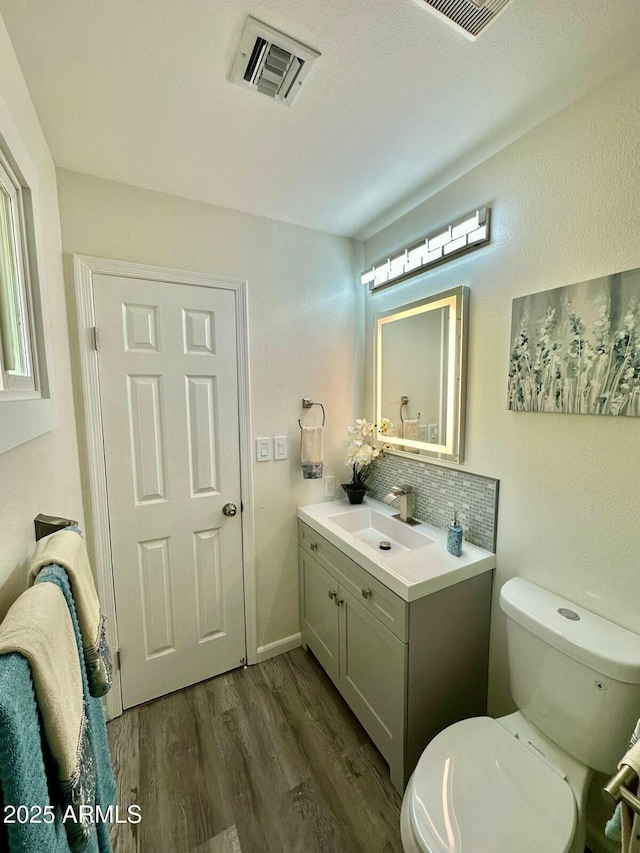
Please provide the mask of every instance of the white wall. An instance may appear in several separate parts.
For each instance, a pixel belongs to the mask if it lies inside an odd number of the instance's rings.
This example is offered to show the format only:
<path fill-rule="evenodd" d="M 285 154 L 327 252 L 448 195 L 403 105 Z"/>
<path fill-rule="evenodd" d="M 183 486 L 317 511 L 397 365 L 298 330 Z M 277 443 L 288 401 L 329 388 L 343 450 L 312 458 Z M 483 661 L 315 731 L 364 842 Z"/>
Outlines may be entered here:
<path fill-rule="evenodd" d="M 357 408 L 355 397 L 360 386 L 363 300 L 361 289 L 354 284 L 362 263 L 362 246 L 352 241 L 218 207 L 60 170 L 58 176 L 64 252 L 127 260 L 248 280 L 252 425 L 253 436 L 289 435 L 290 460 L 254 464 L 259 646 L 298 632 L 296 506 L 323 500 L 322 480 L 303 481 L 300 467 L 298 418 L 318 424 L 321 410 L 301 411 L 301 398 L 307 395 L 324 404 L 327 418 L 325 434 L 325 473 L 343 477 L 342 440 Z"/>
<path fill-rule="evenodd" d="M 52 160 L 4 24 L 0 17 L 0 131 L 10 149 L 23 148 L 33 165 L 37 184 L 32 187 L 43 311 L 49 348 L 49 369 L 57 402 L 59 425 L 57 429 L 0 455 L 0 502 L 2 522 L 0 526 L 0 620 L 14 598 L 24 589 L 26 574 L 23 563 L 33 549 L 34 542 L 33 519 L 39 512 L 67 516 L 83 521 L 65 304 L 55 172 Z"/>
<path fill-rule="evenodd" d="M 499 588 L 509 576 L 521 575 L 640 634 L 638 583 L 640 568 L 640 418 L 508 412 L 506 403 L 512 298 L 640 266 L 640 70 L 610 83 L 576 103 L 382 230 L 365 243 L 366 265 L 478 206 L 493 207 L 492 245 L 435 269 L 422 278 L 367 296 L 367 330 L 372 328 L 372 314 L 460 284 L 471 288 L 467 420 L 465 469 L 501 479 L 489 710 L 497 715 L 511 708 L 506 665 L 504 619 L 497 606 Z M 366 368 L 367 394 L 371 392 L 370 369 Z"/>

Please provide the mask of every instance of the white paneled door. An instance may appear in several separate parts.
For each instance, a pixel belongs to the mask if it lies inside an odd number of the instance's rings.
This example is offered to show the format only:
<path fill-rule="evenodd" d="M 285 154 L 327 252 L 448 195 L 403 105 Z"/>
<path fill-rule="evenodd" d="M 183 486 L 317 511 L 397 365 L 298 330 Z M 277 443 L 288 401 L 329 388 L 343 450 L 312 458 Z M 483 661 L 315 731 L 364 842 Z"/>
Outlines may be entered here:
<path fill-rule="evenodd" d="M 242 557 L 235 294 L 231 290 L 95 274 L 93 280 L 115 596 L 120 649 L 123 704 L 124 709 L 239 666 L 246 655 Z"/>

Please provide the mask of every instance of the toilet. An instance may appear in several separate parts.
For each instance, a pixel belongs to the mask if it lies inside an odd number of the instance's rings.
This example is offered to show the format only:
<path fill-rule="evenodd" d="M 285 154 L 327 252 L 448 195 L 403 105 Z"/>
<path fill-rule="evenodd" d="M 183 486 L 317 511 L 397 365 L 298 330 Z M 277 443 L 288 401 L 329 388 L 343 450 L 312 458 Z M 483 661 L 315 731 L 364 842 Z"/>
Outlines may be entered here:
<path fill-rule="evenodd" d="M 500 604 L 507 617 L 507 640 L 512 696 L 519 711 L 501 718 L 478 717 L 457 722 L 437 735 L 423 752 L 407 786 L 402 804 L 401 831 L 404 853 L 583 853 L 585 842 L 585 802 L 593 770 L 613 773 L 640 714 L 640 637 L 521 578 L 514 578 L 501 587 Z"/>

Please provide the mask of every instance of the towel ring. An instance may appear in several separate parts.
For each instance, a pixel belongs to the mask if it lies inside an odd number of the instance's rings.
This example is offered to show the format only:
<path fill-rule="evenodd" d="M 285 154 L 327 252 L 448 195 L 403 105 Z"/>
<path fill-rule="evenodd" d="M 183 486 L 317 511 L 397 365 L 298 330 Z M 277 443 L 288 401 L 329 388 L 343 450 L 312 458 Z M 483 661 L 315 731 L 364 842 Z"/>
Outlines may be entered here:
<path fill-rule="evenodd" d="M 323 404 L 314 402 L 309 398 L 303 398 L 302 405 L 303 408 L 310 408 L 314 406 L 319 406 L 322 410 L 322 428 L 325 424 L 325 410 Z M 300 419 L 298 419 L 298 423 L 301 430 L 302 426 Z"/>
<path fill-rule="evenodd" d="M 409 403 L 409 399 L 406 395 L 401 396 L 400 415 L 401 423 L 404 424 L 403 411 L 403 407 Z M 420 420 L 421 414 L 419 411 L 418 416 L 418 421 Z"/>

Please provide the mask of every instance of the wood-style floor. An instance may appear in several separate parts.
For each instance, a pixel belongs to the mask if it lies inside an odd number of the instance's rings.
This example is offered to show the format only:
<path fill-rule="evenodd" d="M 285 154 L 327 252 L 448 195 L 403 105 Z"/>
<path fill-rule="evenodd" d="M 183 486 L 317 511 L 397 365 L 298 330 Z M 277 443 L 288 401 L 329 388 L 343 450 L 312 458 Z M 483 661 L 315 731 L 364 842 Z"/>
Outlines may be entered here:
<path fill-rule="evenodd" d="M 399 828 L 401 799 L 391 785 L 387 765 L 312 655 L 298 649 L 253 667 L 237 670 L 131 710 L 108 724 L 109 738 L 118 781 L 121 813 L 133 802 L 141 806 L 141 823 L 114 826 L 114 853 L 329 853 L 402 853 Z"/>

